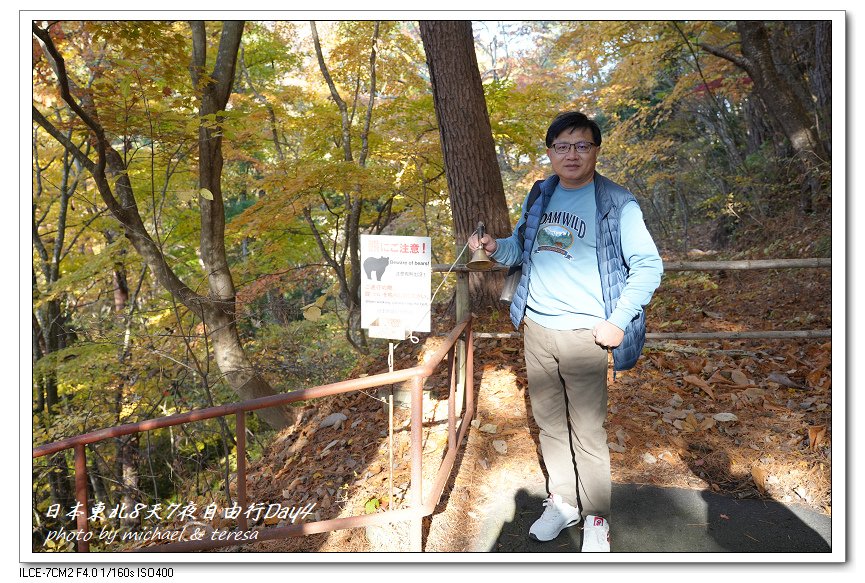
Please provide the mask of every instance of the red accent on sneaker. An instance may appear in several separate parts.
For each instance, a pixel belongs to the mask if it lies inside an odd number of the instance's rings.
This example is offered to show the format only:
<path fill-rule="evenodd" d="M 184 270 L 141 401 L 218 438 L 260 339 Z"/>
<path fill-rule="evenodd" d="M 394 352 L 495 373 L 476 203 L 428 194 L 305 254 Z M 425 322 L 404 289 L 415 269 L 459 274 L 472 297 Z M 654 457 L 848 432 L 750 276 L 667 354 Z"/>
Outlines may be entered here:
<path fill-rule="evenodd" d="M 603 526 L 604 522 L 604 519 L 601 517 L 595 517 L 594 520 L 594 526 Z"/>

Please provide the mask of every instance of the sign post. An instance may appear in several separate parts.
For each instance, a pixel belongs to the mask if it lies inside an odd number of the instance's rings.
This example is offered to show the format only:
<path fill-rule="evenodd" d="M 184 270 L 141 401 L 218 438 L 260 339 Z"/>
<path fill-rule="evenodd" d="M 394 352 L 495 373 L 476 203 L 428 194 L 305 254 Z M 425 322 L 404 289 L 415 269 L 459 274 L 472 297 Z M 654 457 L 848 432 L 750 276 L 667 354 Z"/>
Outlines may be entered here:
<path fill-rule="evenodd" d="M 431 239 L 427 237 L 361 235 L 360 242 L 362 272 L 361 279 L 361 327 L 367 329 L 369 337 L 403 341 L 417 332 L 431 332 Z M 394 391 L 392 385 L 388 392 L 388 435 L 390 504 L 394 501 L 393 484 L 393 411 Z M 393 372 L 393 354 L 394 342 L 389 342 L 388 371 Z"/>

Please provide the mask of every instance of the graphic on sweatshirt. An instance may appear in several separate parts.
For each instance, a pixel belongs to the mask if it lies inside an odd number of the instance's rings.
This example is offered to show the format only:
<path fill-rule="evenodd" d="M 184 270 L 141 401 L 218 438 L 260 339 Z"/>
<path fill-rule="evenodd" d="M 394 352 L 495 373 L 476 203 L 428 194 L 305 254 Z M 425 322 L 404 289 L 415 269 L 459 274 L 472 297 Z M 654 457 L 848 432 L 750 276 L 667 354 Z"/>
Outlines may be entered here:
<path fill-rule="evenodd" d="M 574 243 L 575 237 L 584 238 L 586 231 L 585 222 L 579 217 L 567 212 L 552 212 L 543 214 L 540 222 L 542 226 L 538 232 L 536 253 L 547 251 L 559 253 L 569 260 L 573 258 L 568 251 Z"/>

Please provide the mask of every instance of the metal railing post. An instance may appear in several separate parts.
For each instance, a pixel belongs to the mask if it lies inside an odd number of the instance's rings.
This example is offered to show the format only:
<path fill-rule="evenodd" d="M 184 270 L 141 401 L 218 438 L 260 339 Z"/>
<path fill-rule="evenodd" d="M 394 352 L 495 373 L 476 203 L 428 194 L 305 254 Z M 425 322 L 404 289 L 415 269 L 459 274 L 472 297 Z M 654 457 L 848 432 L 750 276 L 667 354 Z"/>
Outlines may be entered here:
<path fill-rule="evenodd" d="M 460 339 L 457 343 L 457 361 L 458 365 L 457 378 L 455 397 L 456 411 L 462 413 L 465 398 L 466 378 L 466 344 L 464 340 Z M 456 300 L 456 321 L 459 322 L 471 312 L 469 285 L 469 274 L 466 272 L 458 272 L 457 277 Z"/>
<path fill-rule="evenodd" d="M 77 545 L 78 552 L 89 553 L 89 541 L 84 539 L 88 529 L 88 493 L 86 459 L 86 452 L 84 444 L 76 444 L 74 448 L 75 484 L 76 499 L 80 506 L 76 508 L 77 513 L 76 522 L 79 533 Z"/>
<path fill-rule="evenodd" d="M 453 346 L 449 352 L 448 391 L 448 450 L 453 449 L 456 445 L 456 409 L 455 402 L 456 368 L 455 364 L 456 350 Z"/>
<path fill-rule="evenodd" d="M 237 494 L 238 504 L 242 509 L 238 517 L 238 525 L 241 530 L 247 530 L 247 518 L 243 511 L 247 506 L 246 479 L 245 423 L 245 412 L 241 411 L 236 414 L 236 427 L 237 479 Z"/>
<path fill-rule="evenodd" d="M 424 380 L 432 375 L 445 358 L 449 358 L 451 385 L 449 397 L 454 398 L 454 384 L 456 364 L 455 347 L 459 339 L 471 347 L 470 325 L 472 316 L 468 313 L 448 335 L 446 341 L 425 364 L 407 369 L 302 389 L 287 393 L 202 409 L 105 428 L 36 447 L 32 453 L 34 459 L 70 449 L 74 451 L 75 482 L 78 514 L 77 524 L 81 534 L 77 538 L 79 552 L 89 552 L 89 543 L 81 538 L 93 536 L 88 530 L 88 484 L 85 447 L 90 444 L 127 435 L 232 415 L 236 415 L 237 486 L 236 490 L 237 502 L 243 509 L 247 503 L 245 413 L 279 405 L 285 405 L 330 396 L 353 393 L 369 388 L 391 385 L 396 382 L 409 382 L 411 386 L 411 428 L 410 433 L 411 481 L 407 499 L 408 507 L 369 515 L 334 518 L 272 528 L 256 529 L 258 541 L 279 539 L 360 527 L 374 524 L 383 525 L 398 522 L 409 522 L 411 551 L 423 552 L 423 518 L 431 515 L 440 500 L 456 458 L 458 448 L 469 428 L 470 414 L 462 415 L 457 437 L 448 441 L 458 446 L 449 450 L 439 465 L 426 495 L 423 486 L 423 453 L 424 417 L 423 388 Z M 207 550 L 246 544 L 232 539 L 211 540 L 197 541 L 185 540 L 135 548 L 135 552 L 185 552 Z M 237 520 L 237 529 L 248 530 L 248 518 L 242 511 Z M 449 406 L 451 434 L 456 431 L 453 407 Z M 474 403 L 473 395 L 467 395 L 468 403 Z M 467 361 L 471 371 L 472 361 L 470 356 Z M 231 500 L 230 487 L 226 493 Z"/>
<path fill-rule="evenodd" d="M 473 416 L 475 404 L 474 399 L 474 382 L 473 341 L 474 337 L 472 329 L 472 323 L 470 320 L 465 330 L 467 351 L 466 366 L 466 411 Z"/>
<path fill-rule="evenodd" d="M 423 504 L 423 486 L 422 482 L 423 470 L 422 460 L 423 456 L 423 406 L 422 379 L 416 375 L 411 382 L 411 426 L 410 433 L 411 443 L 410 447 L 411 455 L 410 505 L 413 510 L 420 511 Z M 422 517 L 418 516 L 411 521 L 410 531 L 411 547 L 411 552 L 422 552 Z"/>

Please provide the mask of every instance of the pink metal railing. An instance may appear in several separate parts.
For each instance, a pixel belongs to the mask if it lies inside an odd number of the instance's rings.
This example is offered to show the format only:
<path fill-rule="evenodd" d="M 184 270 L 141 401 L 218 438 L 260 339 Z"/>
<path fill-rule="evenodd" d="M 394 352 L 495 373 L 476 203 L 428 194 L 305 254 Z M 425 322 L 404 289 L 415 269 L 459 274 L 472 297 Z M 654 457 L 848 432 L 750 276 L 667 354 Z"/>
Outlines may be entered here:
<path fill-rule="evenodd" d="M 409 495 L 409 508 L 361 516 L 346 517 L 259 530 L 257 542 L 320 533 L 343 529 L 405 521 L 411 521 L 411 546 L 413 551 L 422 551 L 422 518 L 433 513 L 450 475 L 458 450 L 472 419 L 474 406 L 473 373 L 473 340 L 470 313 L 451 330 L 442 346 L 425 364 L 407 369 L 305 389 L 272 396 L 204 409 L 107 428 L 33 448 L 33 459 L 72 448 L 74 453 L 76 499 L 84 510 L 77 518 L 77 527 L 82 536 L 88 532 L 88 486 L 85 446 L 115 437 L 231 415 L 236 415 L 237 471 L 237 502 L 242 508 L 247 506 L 246 479 L 245 412 L 383 386 L 411 380 L 411 414 L 410 429 L 411 477 Z M 422 474 L 423 380 L 433 374 L 444 357 L 448 355 L 450 384 L 448 402 L 448 446 L 427 499 L 423 499 Z M 241 544 L 236 540 L 203 540 L 178 542 L 142 548 L 142 552 L 173 552 L 196 551 Z M 456 422 L 456 369 L 454 365 L 457 341 L 465 338 L 465 410 L 458 428 Z M 78 552 L 89 552 L 89 542 L 78 537 Z M 246 517 L 240 512 L 237 525 L 242 531 L 247 529 Z"/>

